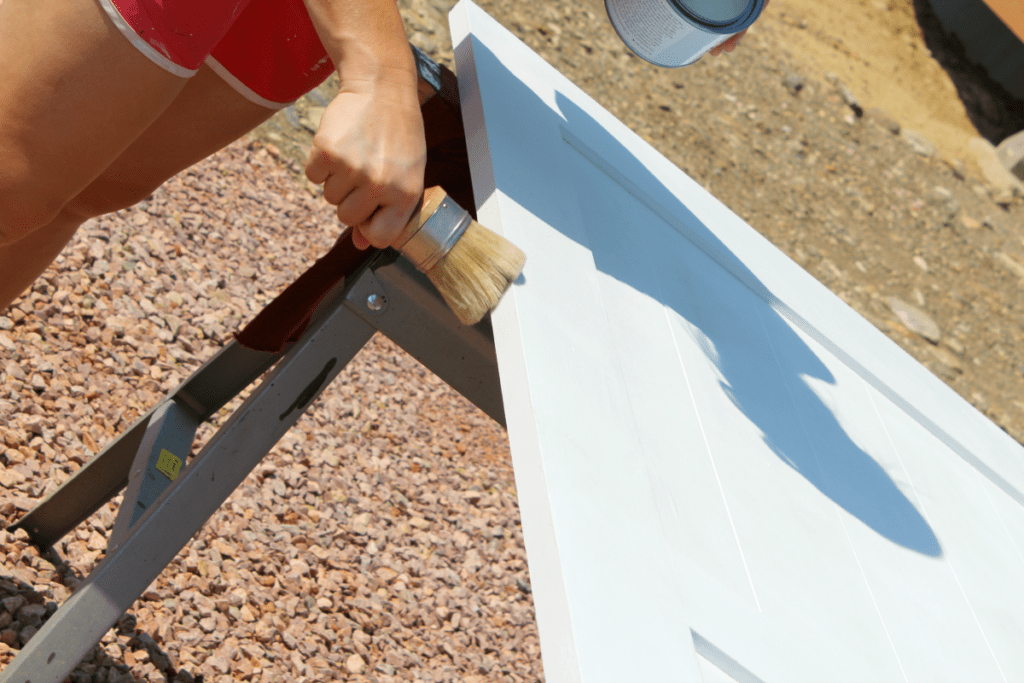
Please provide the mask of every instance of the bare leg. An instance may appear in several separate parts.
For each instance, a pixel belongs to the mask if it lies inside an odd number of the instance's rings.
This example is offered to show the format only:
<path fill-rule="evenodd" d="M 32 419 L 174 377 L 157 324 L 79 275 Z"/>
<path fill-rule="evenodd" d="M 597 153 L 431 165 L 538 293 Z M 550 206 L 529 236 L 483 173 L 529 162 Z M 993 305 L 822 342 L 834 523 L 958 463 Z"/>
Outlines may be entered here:
<path fill-rule="evenodd" d="M 0 292 L 0 315 L 4 314 L 10 303 L 30 286 L 33 282 L 58 255 L 63 247 L 72 237 L 82 221 L 61 216 L 54 220 L 43 230 L 38 230 L 12 245 L 0 246 Z"/>
<path fill-rule="evenodd" d="M 158 118 L 180 91 L 187 81 L 166 71 L 146 58 L 118 31 L 95 0 L 5 0 L 0 6 L 0 237 L 0 244 L 10 244 L 49 223 L 67 202 L 79 194 Z"/>
<path fill-rule="evenodd" d="M 51 222 L 26 238 L 0 248 L 0 313 L 38 277 L 86 219 L 133 205 L 150 194 L 170 177 L 235 140 L 271 116 L 275 111 L 252 103 L 240 95 L 204 65 L 158 119 L 82 192 L 65 206 Z"/>

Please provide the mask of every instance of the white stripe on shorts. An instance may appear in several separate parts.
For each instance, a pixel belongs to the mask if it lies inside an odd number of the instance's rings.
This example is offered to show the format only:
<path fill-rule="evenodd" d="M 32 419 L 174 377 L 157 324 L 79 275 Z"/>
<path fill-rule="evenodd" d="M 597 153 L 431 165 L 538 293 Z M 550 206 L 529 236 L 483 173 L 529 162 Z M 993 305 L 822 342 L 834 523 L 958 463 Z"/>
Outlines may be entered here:
<path fill-rule="evenodd" d="M 100 4 L 114 24 L 129 41 L 141 52 L 154 63 L 174 75 L 184 78 L 188 78 L 195 74 L 197 70 L 188 69 L 177 64 L 151 44 L 141 38 L 124 18 L 110 0 L 99 0 Z"/>
<path fill-rule="evenodd" d="M 247 99 L 256 104 L 269 109 L 279 110 L 287 107 L 294 103 L 294 101 L 284 103 L 274 102 L 262 97 L 247 86 L 218 61 L 211 56 L 207 56 L 205 62 L 210 68 L 236 91 Z"/>

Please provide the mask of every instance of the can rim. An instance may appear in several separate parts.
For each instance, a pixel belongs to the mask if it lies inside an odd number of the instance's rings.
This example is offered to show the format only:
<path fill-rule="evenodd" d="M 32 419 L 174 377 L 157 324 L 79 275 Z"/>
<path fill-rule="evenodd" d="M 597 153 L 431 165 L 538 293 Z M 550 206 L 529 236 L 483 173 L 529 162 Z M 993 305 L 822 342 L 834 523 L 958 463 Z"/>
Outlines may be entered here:
<path fill-rule="evenodd" d="M 673 7 L 688 20 L 711 32 L 726 34 L 736 33 L 750 26 L 757 18 L 763 9 L 766 0 L 751 0 L 746 9 L 736 18 L 726 22 L 714 21 L 703 17 L 684 6 L 681 0 L 667 0 Z"/>

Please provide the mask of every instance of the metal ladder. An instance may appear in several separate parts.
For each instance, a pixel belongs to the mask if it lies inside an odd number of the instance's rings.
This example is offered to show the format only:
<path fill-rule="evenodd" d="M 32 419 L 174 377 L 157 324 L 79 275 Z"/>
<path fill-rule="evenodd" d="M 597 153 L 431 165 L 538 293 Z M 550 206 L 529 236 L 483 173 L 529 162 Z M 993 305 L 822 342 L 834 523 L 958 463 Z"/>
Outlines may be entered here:
<path fill-rule="evenodd" d="M 124 488 L 125 492 L 104 558 L 0 674 L 0 683 L 61 683 L 153 581 L 378 330 L 504 426 L 504 413 L 489 317 L 473 327 L 462 326 L 426 277 L 389 249 L 374 255 L 356 274 L 340 283 L 323 299 L 301 339 L 281 354 L 252 351 L 232 340 L 172 392 L 9 529 L 24 529 L 38 547 L 49 548 Z M 188 457 L 199 426 L 259 378 L 263 380 L 189 463 Z M 442 93 L 441 68 L 416 49 L 419 66 L 421 102 Z"/>

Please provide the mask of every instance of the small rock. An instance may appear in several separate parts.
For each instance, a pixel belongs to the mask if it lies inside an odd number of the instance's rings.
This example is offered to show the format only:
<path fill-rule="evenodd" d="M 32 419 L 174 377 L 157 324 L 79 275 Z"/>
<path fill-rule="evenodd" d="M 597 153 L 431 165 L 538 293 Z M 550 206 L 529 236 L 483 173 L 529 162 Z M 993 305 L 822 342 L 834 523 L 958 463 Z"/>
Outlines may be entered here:
<path fill-rule="evenodd" d="M 214 670 L 222 674 L 227 674 L 230 670 L 230 664 L 224 656 L 219 654 L 207 659 L 205 663 L 210 665 Z"/>
<path fill-rule="evenodd" d="M 135 683 L 134 676 L 129 672 L 123 672 L 116 669 L 112 668 L 107 679 L 107 683 Z"/>
<path fill-rule="evenodd" d="M 18 636 L 21 643 L 23 645 L 27 644 L 32 637 L 39 631 L 38 627 L 34 625 L 29 625 L 22 628 Z"/>
<path fill-rule="evenodd" d="M 21 595 L 17 595 L 12 597 L 4 598 L 2 601 L 3 606 L 6 611 L 14 614 L 26 604 L 27 600 Z"/>
<path fill-rule="evenodd" d="M 155 344 L 149 343 L 143 343 L 137 348 L 137 353 L 140 358 L 151 359 L 157 358 L 159 354 L 159 349 Z"/>
<path fill-rule="evenodd" d="M 304 560 L 296 559 L 291 561 L 289 569 L 289 573 L 293 573 L 299 576 L 309 576 L 311 570 L 308 564 Z"/>
<path fill-rule="evenodd" d="M 425 529 L 430 527 L 430 522 L 424 518 L 418 517 L 414 517 L 409 520 L 409 525 L 415 528 L 421 529 Z"/>
<path fill-rule="evenodd" d="M 953 352 L 959 356 L 963 356 L 965 349 L 961 343 L 954 338 L 950 337 L 950 338 L 944 340 L 945 345 Z"/>
<path fill-rule="evenodd" d="M 154 667 L 161 672 L 166 672 L 172 667 L 172 663 L 168 655 L 158 649 L 149 649 L 149 656 Z"/>
<path fill-rule="evenodd" d="M 354 534 L 365 535 L 368 531 L 370 519 L 370 513 L 362 513 L 352 518 L 349 527 Z"/>
<path fill-rule="evenodd" d="M 865 111 L 865 115 L 870 121 L 894 135 L 899 135 L 901 128 L 899 122 L 894 119 L 890 114 L 884 110 L 877 108 L 871 108 Z"/>
<path fill-rule="evenodd" d="M 960 211 L 960 203 L 953 195 L 951 191 L 944 187 L 936 186 L 929 197 L 930 203 L 937 208 L 941 218 L 944 224 L 950 224 Z"/>
<path fill-rule="evenodd" d="M 1024 182 L 1024 131 L 1021 131 L 1003 140 L 996 148 L 997 155 L 1004 167 L 1020 180 Z"/>
<path fill-rule="evenodd" d="M 850 90 L 841 84 L 839 90 L 840 95 L 846 105 L 851 108 L 858 118 L 862 117 L 864 114 L 864 110 Z"/>
<path fill-rule="evenodd" d="M 234 607 L 239 607 L 243 606 L 248 598 L 248 594 L 246 590 L 240 587 L 237 587 L 227 593 L 226 598 L 229 604 Z"/>
<path fill-rule="evenodd" d="M 13 321 L 9 318 L 0 316 L 0 330 L 8 331 L 13 329 L 14 325 Z"/>
<path fill-rule="evenodd" d="M 981 223 L 974 219 L 969 216 L 963 215 L 965 216 L 961 216 L 960 221 L 963 227 L 969 230 L 976 230 L 981 227 Z"/>
<path fill-rule="evenodd" d="M 233 558 L 237 556 L 237 551 L 234 546 L 221 539 L 216 539 L 213 543 L 213 547 L 225 557 Z"/>
<path fill-rule="evenodd" d="M 359 654 L 354 653 L 346 659 L 345 665 L 347 669 L 351 674 L 356 675 L 362 674 L 366 666 L 365 662 Z"/>
<path fill-rule="evenodd" d="M 107 318 L 104 324 L 105 329 L 110 329 L 116 336 L 122 336 L 126 333 L 126 328 L 134 324 L 134 321 L 126 316 L 113 316 Z"/>
<path fill-rule="evenodd" d="M 920 335 L 929 341 L 937 344 L 941 337 L 939 327 L 927 313 L 895 297 L 890 297 L 887 301 L 893 311 L 901 323 L 908 329 Z"/>
<path fill-rule="evenodd" d="M 978 137 L 969 140 L 969 147 L 986 181 L 996 190 L 1008 189 L 1024 192 L 1024 183 L 1004 167 L 997 150 L 988 140 Z"/>
<path fill-rule="evenodd" d="M 1024 280 L 1024 264 L 1019 261 L 1013 256 L 1005 252 L 997 252 L 995 259 L 1018 277 Z"/>
<path fill-rule="evenodd" d="M 27 376 L 21 367 L 12 361 L 7 363 L 5 370 L 8 375 L 13 379 L 23 382 L 27 381 Z M 7 445 L 13 445 L 12 443 Z"/>
<path fill-rule="evenodd" d="M 38 627 L 42 623 L 42 619 L 46 612 L 45 606 L 40 604 L 28 604 L 18 610 L 17 615 L 18 621 L 26 625 Z"/>
<path fill-rule="evenodd" d="M 1011 187 L 1003 187 L 993 188 L 991 195 L 992 200 L 997 204 L 1004 208 L 1006 208 L 1013 204 L 1015 196 L 1015 192 Z"/>
<path fill-rule="evenodd" d="M 933 157 L 937 151 L 935 145 L 922 134 L 914 130 L 903 128 L 900 133 L 900 136 L 911 148 L 916 153 L 927 158 Z"/>
<path fill-rule="evenodd" d="M 782 83 L 791 94 L 795 96 L 805 87 L 805 79 L 799 74 L 795 72 L 787 72 L 782 81 Z"/>
<path fill-rule="evenodd" d="M 117 625 L 118 630 L 123 634 L 130 634 L 134 633 L 137 627 L 137 619 L 133 614 L 127 613 L 121 617 Z"/>
<path fill-rule="evenodd" d="M 32 434 L 42 435 L 45 425 L 43 417 L 39 415 L 32 415 L 23 419 L 22 424 L 22 428 Z M 39 375 L 35 375 L 33 379 Z M 35 383 L 33 380 L 33 386 Z"/>
<path fill-rule="evenodd" d="M 376 573 L 381 582 L 385 584 L 390 584 L 398 575 L 399 573 L 389 567 L 381 567 L 376 570 Z"/>
<path fill-rule="evenodd" d="M 950 224 L 959 213 L 961 206 L 959 202 L 956 198 L 950 198 L 942 208 L 943 213 L 944 223 Z"/>
<path fill-rule="evenodd" d="M 18 636 L 18 632 L 12 629 L 5 629 L 0 632 L 0 642 L 1 642 L 11 647 L 14 647 L 19 644 Z"/>
<path fill-rule="evenodd" d="M 972 393 L 971 398 L 971 402 L 978 410 L 983 411 L 987 409 L 989 405 L 987 400 L 984 395 L 977 391 Z"/>
<path fill-rule="evenodd" d="M 963 159 L 957 157 L 950 159 L 944 159 L 947 165 L 958 180 L 965 180 L 967 172 L 966 165 Z"/>

